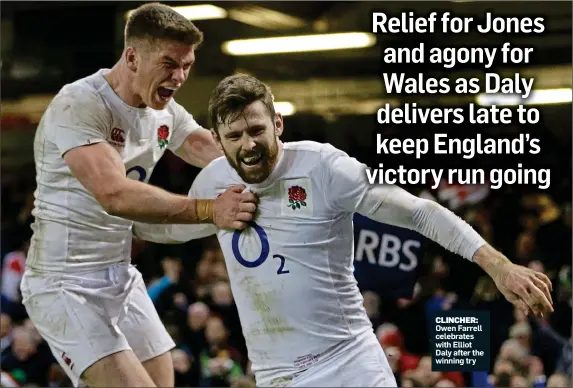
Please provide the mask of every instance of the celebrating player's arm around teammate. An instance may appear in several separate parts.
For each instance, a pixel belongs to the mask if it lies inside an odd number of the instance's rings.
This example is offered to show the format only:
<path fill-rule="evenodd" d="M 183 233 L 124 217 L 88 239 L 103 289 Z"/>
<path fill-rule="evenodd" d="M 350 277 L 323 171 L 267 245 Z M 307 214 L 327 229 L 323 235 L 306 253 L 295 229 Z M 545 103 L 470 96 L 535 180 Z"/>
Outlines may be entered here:
<path fill-rule="evenodd" d="M 549 291 L 551 284 L 545 275 L 514 264 L 489 245 L 466 223 L 450 211 L 434 202 L 416 197 L 396 186 L 373 186 L 368 184 L 365 165 L 332 146 L 309 141 L 284 143 L 279 140 L 284 128 L 282 116 L 274 110 L 273 97 L 269 87 L 252 76 L 236 74 L 221 81 L 212 94 L 209 105 L 209 113 L 214 129 L 213 134 L 225 156 L 216 159 L 201 171 L 193 183 L 189 196 L 214 198 L 229 185 L 243 184 L 258 195 L 257 217 L 244 230 L 230 231 L 210 226 L 204 233 L 216 233 L 225 259 L 251 362 L 258 386 L 397 386 L 392 371 L 375 335 L 353 273 L 353 214 L 359 213 L 374 220 L 415 230 L 455 253 L 478 264 L 491 276 L 502 293 L 516 306 L 539 315 L 552 309 Z M 163 226 L 164 237 L 155 229 L 154 239 L 175 242 L 191 239 L 191 232 L 185 237 L 184 227 Z"/>
<path fill-rule="evenodd" d="M 188 237 L 200 237 L 214 225 L 225 230 L 242 229 L 253 219 L 257 199 L 253 193 L 243 193 L 244 186 L 229 187 L 217 198 L 191 198 L 170 193 L 147 183 L 156 163 L 168 149 L 195 166 L 202 167 L 221 154 L 208 130 L 200 127 L 189 113 L 172 99 L 175 92 L 184 83 L 195 60 L 195 50 L 204 37 L 192 23 L 168 6 L 148 4 L 137 9 L 128 19 L 125 32 L 125 46 L 121 57 L 112 69 L 104 69 L 63 87 L 48 107 L 39 125 L 34 143 L 37 183 L 35 198 L 33 233 L 22 284 L 23 302 L 32 321 L 75 386 L 79 385 L 123 387 L 174 386 L 174 374 L 170 351 L 175 345 L 162 323 L 148 294 L 141 275 L 130 261 L 133 221 L 157 225 L 167 223 L 186 224 Z"/>

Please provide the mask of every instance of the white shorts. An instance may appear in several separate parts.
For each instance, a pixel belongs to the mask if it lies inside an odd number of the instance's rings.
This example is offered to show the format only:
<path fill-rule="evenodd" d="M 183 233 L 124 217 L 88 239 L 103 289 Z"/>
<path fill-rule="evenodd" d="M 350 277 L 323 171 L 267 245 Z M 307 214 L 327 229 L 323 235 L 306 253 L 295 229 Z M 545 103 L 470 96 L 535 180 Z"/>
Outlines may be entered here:
<path fill-rule="evenodd" d="M 82 383 L 80 377 L 85 370 L 97 361 L 111 354 L 124 350 L 132 350 L 140 361 L 146 361 L 171 350 L 175 344 L 162 323 L 150 298 L 140 273 L 134 266 L 127 264 L 118 264 L 101 271 L 87 274 L 60 274 L 56 275 L 34 274 L 28 269 L 24 275 L 21 286 L 24 304 L 31 320 L 40 334 L 47 342 L 56 358 L 76 387 Z"/>
<path fill-rule="evenodd" d="M 381 346 L 373 332 L 369 332 L 360 336 L 355 340 L 339 348 L 335 353 L 322 363 L 314 365 L 294 378 L 287 386 L 292 387 L 398 387 L 393 373 Z"/>

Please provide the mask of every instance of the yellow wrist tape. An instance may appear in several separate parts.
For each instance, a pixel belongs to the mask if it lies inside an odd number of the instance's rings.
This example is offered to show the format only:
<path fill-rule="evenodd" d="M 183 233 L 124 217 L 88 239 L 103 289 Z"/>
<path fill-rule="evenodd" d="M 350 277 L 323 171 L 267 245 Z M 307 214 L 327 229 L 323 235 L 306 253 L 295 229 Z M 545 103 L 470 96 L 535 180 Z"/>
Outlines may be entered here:
<path fill-rule="evenodd" d="M 212 200 L 208 200 L 196 199 L 196 212 L 199 222 L 212 222 L 214 217 L 213 209 L 213 205 L 214 201 Z"/>

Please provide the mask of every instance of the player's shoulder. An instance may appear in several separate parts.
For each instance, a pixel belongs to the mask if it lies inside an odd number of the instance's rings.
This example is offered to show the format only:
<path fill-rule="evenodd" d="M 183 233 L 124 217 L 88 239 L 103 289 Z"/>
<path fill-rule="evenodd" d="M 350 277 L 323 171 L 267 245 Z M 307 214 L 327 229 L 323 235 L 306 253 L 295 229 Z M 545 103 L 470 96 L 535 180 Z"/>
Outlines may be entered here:
<path fill-rule="evenodd" d="M 188 113 L 186 109 L 173 98 L 172 98 L 165 109 L 170 113 L 174 115 L 178 115 Z"/>
<path fill-rule="evenodd" d="M 67 117 L 75 117 L 77 121 L 85 122 L 89 122 L 91 118 L 110 115 L 111 113 L 104 100 L 101 91 L 104 86 L 105 79 L 98 72 L 63 86 L 53 99 L 48 108 L 53 117 L 57 119 L 64 119 Z"/>
<path fill-rule="evenodd" d="M 230 167 L 227 159 L 225 156 L 221 156 L 211 161 L 207 166 L 203 168 L 201 172 L 210 173 L 214 173 L 214 174 Z"/>
<path fill-rule="evenodd" d="M 315 159 L 319 162 L 329 158 L 329 157 L 344 156 L 347 154 L 329 143 L 323 143 L 312 141 L 299 141 L 297 142 L 285 142 L 283 148 L 286 154 L 290 157 L 300 158 L 304 157 L 306 158 Z"/>
<path fill-rule="evenodd" d="M 200 171 L 195 180 L 202 186 L 206 185 L 207 183 L 211 186 L 220 183 L 224 183 L 225 180 L 230 180 L 231 178 L 230 169 L 232 168 L 229 163 L 225 156 L 220 156 L 212 161 Z"/>
<path fill-rule="evenodd" d="M 103 103 L 103 97 L 101 91 L 105 85 L 105 80 L 99 71 L 86 77 L 77 80 L 62 87 L 54 98 L 55 101 L 63 100 L 67 100 L 75 106 L 89 104 L 99 104 Z"/>
<path fill-rule="evenodd" d="M 295 141 L 291 142 L 283 142 L 283 149 L 288 153 L 310 153 L 308 154 L 320 153 L 324 147 L 326 143 L 321 143 L 313 141 Z"/>

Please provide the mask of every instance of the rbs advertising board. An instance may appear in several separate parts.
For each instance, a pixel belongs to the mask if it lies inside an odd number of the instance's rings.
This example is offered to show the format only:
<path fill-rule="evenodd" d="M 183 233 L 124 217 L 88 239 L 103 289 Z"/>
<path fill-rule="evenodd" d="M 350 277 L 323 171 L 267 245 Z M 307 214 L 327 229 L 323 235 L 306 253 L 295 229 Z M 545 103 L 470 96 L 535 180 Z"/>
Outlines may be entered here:
<path fill-rule="evenodd" d="M 359 214 L 354 215 L 354 243 L 355 247 L 354 256 L 355 277 L 361 290 L 374 291 L 384 296 L 400 298 L 412 298 L 413 290 L 421 268 L 421 263 L 427 244 L 426 238 L 418 233 L 410 230 L 381 223 L 372 220 Z"/>

